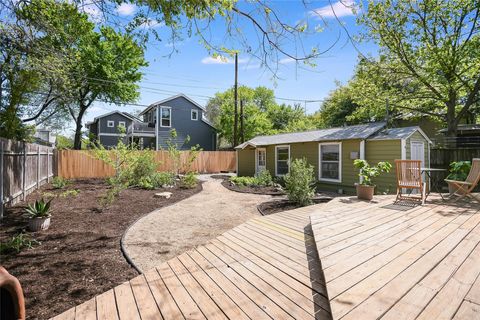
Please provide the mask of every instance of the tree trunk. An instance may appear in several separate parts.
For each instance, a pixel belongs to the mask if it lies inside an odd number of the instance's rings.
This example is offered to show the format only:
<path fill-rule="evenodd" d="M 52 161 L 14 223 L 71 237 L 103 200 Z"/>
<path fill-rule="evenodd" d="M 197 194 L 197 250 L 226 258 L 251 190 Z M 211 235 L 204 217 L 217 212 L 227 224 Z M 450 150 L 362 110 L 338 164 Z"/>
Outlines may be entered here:
<path fill-rule="evenodd" d="M 456 117 L 455 110 L 456 104 L 456 100 L 455 98 L 451 96 L 449 100 L 446 104 L 447 108 L 447 134 L 445 134 L 449 137 L 456 137 L 457 133 L 457 125 L 458 123 Z"/>
<path fill-rule="evenodd" d="M 83 116 L 87 108 L 86 106 L 82 105 L 80 107 L 79 113 L 75 121 L 76 123 L 75 133 L 74 140 L 74 146 L 73 146 L 75 150 L 81 150 L 81 143 L 82 129 L 83 125 L 82 124 Z"/>

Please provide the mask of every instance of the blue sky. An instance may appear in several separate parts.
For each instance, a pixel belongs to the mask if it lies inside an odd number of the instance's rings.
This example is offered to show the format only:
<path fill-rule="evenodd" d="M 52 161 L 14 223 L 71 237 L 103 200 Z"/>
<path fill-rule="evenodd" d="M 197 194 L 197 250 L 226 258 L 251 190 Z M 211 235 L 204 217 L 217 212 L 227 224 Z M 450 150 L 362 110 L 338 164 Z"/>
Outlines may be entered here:
<path fill-rule="evenodd" d="M 321 32 L 305 37 L 303 44 L 307 49 L 317 44 L 320 48 L 326 48 L 332 45 L 340 34 L 340 39 L 333 48 L 316 61 L 316 67 L 308 67 L 302 64 L 298 64 L 285 57 L 279 57 L 278 79 L 274 81 L 271 72 L 259 66 L 259 61 L 244 53 L 239 54 L 239 84 L 255 87 L 262 85 L 273 89 L 276 97 L 294 99 L 303 104 L 304 100 L 323 100 L 335 86 L 335 80 L 345 82 L 351 77 L 359 54 L 349 41 L 343 29 L 333 15 L 329 1 L 323 1 L 312 1 L 306 6 L 300 1 L 274 1 L 268 2 L 282 18 L 289 23 L 293 24 L 299 21 L 306 21 L 311 28 L 320 25 L 325 29 Z M 233 58 L 221 61 L 210 56 L 205 48 L 196 37 L 184 39 L 177 48 L 180 51 L 167 58 L 172 46 L 166 42 L 152 42 L 147 48 L 146 57 L 150 65 L 142 71 L 146 74 L 140 85 L 140 97 L 137 104 L 147 105 L 166 98 L 177 93 L 184 93 L 202 105 L 218 91 L 223 91 L 233 86 L 234 76 Z M 339 2 L 332 0 L 331 4 L 340 20 L 352 35 L 358 34 L 359 29 L 355 22 L 355 17 L 351 9 L 342 4 L 352 4 L 351 0 L 343 0 Z M 97 116 L 117 109 L 130 112 L 144 108 L 132 106 L 118 106 L 94 103 L 84 120 L 89 121 Z M 123 4 L 116 10 L 119 16 L 126 21 L 140 9 L 131 4 Z M 219 22 L 210 27 L 212 39 L 217 42 L 222 41 L 223 29 Z M 160 23 L 153 21 L 146 28 L 153 29 L 161 34 L 167 34 L 169 30 Z M 374 53 L 376 48 L 371 44 L 362 44 L 358 47 L 363 54 Z M 306 104 L 308 113 L 312 113 L 319 109 L 320 102 L 312 102 Z M 244 24 L 244 31 L 247 37 L 254 37 L 254 31 L 249 24 Z M 249 3 L 240 1 L 239 5 L 248 10 Z M 235 42 L 231 41 L 226 45 L 235 46 Z M 281 100 L 277 102 L 294 103 Z M 288 43 L 286 48 L 293 49 Z"/>

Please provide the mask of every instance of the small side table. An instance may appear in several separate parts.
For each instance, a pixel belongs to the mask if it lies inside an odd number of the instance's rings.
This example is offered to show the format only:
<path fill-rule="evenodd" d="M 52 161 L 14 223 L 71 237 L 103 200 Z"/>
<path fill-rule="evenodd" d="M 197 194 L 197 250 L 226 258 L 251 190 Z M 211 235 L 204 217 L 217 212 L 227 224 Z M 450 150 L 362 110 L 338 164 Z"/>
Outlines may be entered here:
<path fill-rule="evenodd" d="M 430 188 L 428 188 L 428 193 L 426 193 L 426 198 L 427 198 L 431 191 L 432 190 L 433 190 L 440 194 L 442 200 L 446 200 L 445 199 L 442 194 L 439 183 L 439 179 L 432 179 L 432 178 L 431 174 L 435 172 L 446 172 L 446 169 L 434 168 L 421 168 L 421 172 L 426 174 L 425 175 L 427 176 L 430 183 Z"/>

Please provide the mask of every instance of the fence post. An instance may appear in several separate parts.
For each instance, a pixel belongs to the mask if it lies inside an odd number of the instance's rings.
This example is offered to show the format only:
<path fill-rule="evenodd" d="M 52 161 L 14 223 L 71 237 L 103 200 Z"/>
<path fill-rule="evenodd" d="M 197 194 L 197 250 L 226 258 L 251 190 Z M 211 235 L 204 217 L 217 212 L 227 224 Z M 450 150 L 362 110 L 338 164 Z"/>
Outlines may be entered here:
<path fill-rule="evenodd" d="M 50 181 L 50 158 L 49 160 L 50 156 L 50 148 L 47 148 L 47 158 L 46 162 L 47 172 L 47 183 L 51 182 Z"/>
<path fill-rule="evenodd" d="M 23 142 L 23 152 L 22 171 L 22 200 L 25 201 L 26 197 L 26 158 L 27 154 L 26 149 L 26 144 L 27 143 Z"/>
<path fill-rule="evenodd" d="M 3 192 L 4 180 L 4 172 L 3 168 L 4 164 L 4 142 L 1 138 L 0 141 L 0 175 L 1 173 L 0 180 L 0 220 L 3 219 L 4 213 L 4 196 Z"/>
<path fill-rule="evenodd" d="M 40 150 L 40 145 L 37 145 L 37 174 L 36 185 L 36 189 L 38 189 L 40 184 L 40 163 L 41 165 L 40 159 L 41 155 Z"/>

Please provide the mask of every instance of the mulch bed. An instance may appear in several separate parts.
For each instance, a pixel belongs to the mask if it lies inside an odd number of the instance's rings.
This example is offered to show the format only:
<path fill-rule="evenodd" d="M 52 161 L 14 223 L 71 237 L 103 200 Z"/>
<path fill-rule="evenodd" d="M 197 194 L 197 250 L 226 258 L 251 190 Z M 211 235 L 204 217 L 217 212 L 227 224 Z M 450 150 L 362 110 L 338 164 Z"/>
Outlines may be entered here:
<path fill-rule="evenodd" d="M 301 206 L 291 201 L 284 199 L 279 200 L 274 200 L 265 202 L 258 205 L 257 207 L 259 211 L 262 215 L 268 215 L 284 211 L 296 209 L 301 207 Z M 314 204 L 329 202 L 333 198 L 329 197 L 320 197 L 313 199 Z"/>
<path fill-rule="evenodd" d="M 111 206 L 101 210 L 99 201 L 109 188 L 101 179 L 78 180 L 62 190 L 53 190 L 50 186 L 46 186 L 26 197 L 28 203 L 40 198 L 46 192 L 60 194 L 66 190 L 76 189 L 80 191 L 77 196 L 57 197 L 52 203 L 52 212 L 51 225 L 48 230 L 36 233 L 26 232 L 42 244 L 31 249 L 26 249 L 18 254 L 0 255 L 1 263 L 9 272 L 20 280 L 25 293 L 27 315 L 29 319 L 47 319 L 89 299 L 121 283 L 130 279 L 138 274 L 126 261 L 120 249 L 120 240 L 126 228 L 138 218 L 156 209 L 179 201 L 201 191 L 201 184 L 194 189 L 183 189 L 177 188 L 162 190 L 152 190 L 130 189 L 124 190 Z M 21 203 L 7 210 L 0 232 L 0 241 L 5 241 L 26 228 L 27 220 L 22 216 L 26 203 Z M 154 193 L 168 191 L 173 193 L 170 199 L 154 198 Z"/>
<path fill-rule="evenodd" d="M 266 187 L 252 186 L 241 186 L 232 184 L 230 181 L 226 180 L 225 179 L 222 183 L 223 186 L 228 189 L 232 191 L 244 193 L 248 193 L 257 194 L 267 195 L 278 196 L 285 195 L 285 193 L 286 192 L 277 190 L 275 187 L 270 186 Z"/>

